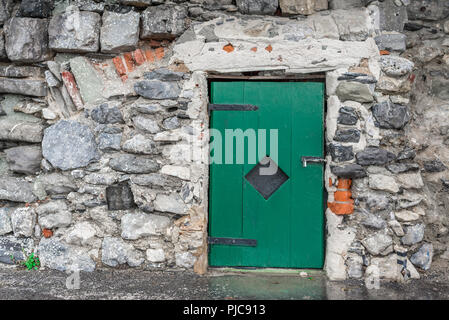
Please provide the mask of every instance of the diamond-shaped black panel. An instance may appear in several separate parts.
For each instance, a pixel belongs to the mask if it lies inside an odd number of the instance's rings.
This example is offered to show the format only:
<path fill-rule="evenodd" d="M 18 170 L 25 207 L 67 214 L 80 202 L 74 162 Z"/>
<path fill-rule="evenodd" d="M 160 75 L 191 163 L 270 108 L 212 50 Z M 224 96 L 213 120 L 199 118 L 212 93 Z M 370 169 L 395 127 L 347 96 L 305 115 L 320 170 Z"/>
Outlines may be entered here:
<path fill-rule="evenodd" d="M 245 177 L 250 184 L 267 200 L 280 186 L 286 182 L 289 178 L 277 165 L 271 158 L 266 157 L 260 161 Z M 268 169 L 270 166 L 276 170 Z"/>

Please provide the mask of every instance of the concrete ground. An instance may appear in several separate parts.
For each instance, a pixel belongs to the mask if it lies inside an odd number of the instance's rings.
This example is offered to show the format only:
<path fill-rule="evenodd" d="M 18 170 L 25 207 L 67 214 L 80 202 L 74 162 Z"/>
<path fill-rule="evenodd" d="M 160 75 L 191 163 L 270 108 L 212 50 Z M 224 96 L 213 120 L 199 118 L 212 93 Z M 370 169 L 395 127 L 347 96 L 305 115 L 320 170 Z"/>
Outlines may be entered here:
<path fill-rule="evenodd" d="M 68 274 L 52 270 L 29 271 L 21 269 L 0 269 L 0 299 L 41 299 L 45 300 L 62 299 L 174 299 L 286 299 L 347 299 L 351 300 L 364 299 L 449 299 L 449 280 L 436 272 L 428 275 L 420 280 L 416 280 L 403 284 L 384 282 L 380 283 L 380 289 L 367 289 L 362 281 L 331 282 L 326 280 L 325 276 L 322 272 L 314 271 L 308 271 L 308 277 L 300 277 L 298 272 L 281 274 L 256 272 L 248 273 L 223 272 L 223 270 L 215 270 L 206 276 L 199 276 L 190 272 L 172 271 L 168 272 L 132 270 L 99 270 L 92 273 L 80 273 L 80 289 L 67 289 L 66 285 Z"/>

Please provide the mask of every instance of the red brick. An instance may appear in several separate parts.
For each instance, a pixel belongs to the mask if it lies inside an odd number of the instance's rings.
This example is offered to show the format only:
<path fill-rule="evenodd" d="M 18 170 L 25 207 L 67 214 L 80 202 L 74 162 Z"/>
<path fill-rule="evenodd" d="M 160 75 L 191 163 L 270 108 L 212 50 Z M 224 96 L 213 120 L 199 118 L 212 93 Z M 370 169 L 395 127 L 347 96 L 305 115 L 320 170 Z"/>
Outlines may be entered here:
<path fill-rule="evenodd" d="M 134 61 L 135 61 L 137 65 L 142 65 L 146 60 L 144 55 L 141 49 L 138 49 L 134 51 L 133 54 Z"/>
<path fill-rule="evenodd" d="M 63 71 L 61 74 L 63 81 L 64 84 L 73 102 L 77 108 L 78 110 L 83 108 L 84 106 L 74 77 L 72 73 L 68 71 Z"/>
<path fill-rule="evenodd" d="M 121 56 L 119 56 L 112 59 L 112 60 L 117 71 L 119 75 L 123 75 L 126 74 L 126 68 L 124 64 Z"/>
<path fill-rule="evenodd" d="M 123 58 L 124 56 L 125 63 L 127 68 L 127 72 L 132 72 L 134 70 L 135 66 L 135 65 L 132 54 L 132 53 L 127 52 L 129 53 L 124 53 Z"/>

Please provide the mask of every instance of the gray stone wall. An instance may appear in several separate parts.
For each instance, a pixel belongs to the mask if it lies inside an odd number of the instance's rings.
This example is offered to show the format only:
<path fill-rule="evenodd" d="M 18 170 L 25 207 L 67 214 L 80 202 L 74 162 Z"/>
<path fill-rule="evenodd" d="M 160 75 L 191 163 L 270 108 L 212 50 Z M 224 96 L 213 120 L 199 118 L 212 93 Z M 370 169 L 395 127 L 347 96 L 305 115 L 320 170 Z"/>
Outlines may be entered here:
<path fill-rule="evenodd" d="M 326 214 L 327 238 L 325 271 L 332 280 L 367 277 L 378 271 L 383 279 L 403 280 L 405 276 L 416 278 L 434 263 L 447 265 L 448 251 L 447 193 L 449 189 L 447 139 L 449 124 L 444 115 L 448 104 L 449 8 L 446 1 L 364 0 L 211 0 L 177 1 L 10 0 L 0 2 L 0 266 L 11 263 L 10 255 L 23 259 L 21 248 L 38 253 L 44 267 L 62 270 L 92 270 L 105 267 L 185 268 L 204 273 L 207 263 L 207 227 L 208 167 L 204 160 L 208 153 L 207 75 L 213 73 L 243 75 L 253 71 L 263 75 L 289 76 L 302 73 L 325 72 L 327 96 L 326 141 L 327 147 L 326 186 L 329 196 Z M 352 181 L 352 197 L 341 201 L 339 183 Z M 407 271 L 397 264 L 397 253 L 406 255 Z"/>

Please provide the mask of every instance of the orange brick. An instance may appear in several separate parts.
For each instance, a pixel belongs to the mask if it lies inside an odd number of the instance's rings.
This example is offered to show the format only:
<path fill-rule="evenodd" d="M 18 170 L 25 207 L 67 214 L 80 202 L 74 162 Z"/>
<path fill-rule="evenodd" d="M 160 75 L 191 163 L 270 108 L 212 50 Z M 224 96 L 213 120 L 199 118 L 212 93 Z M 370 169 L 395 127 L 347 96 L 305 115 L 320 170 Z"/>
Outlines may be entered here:
<path fill-rule="evenodd" d="M 257 52 L 257 47 L 254 47 L 250 49 L 251 51 L 256 52 Z"/>
<path fill-rule="evenodd" d="M 146 60 L 150 62 L 154 62 L 155 61 L 155 57 L 154 50 L 150 49 L 146 50 L 145 49 L 145 54 Z"/>
<path fill-rule="evenodd" d="M 265 49 L 267 51 L 271 53 L 273 49 L 271 45 L 272 44 L 268 45 Z"/>
<path fill-rule="evenodd" d="M 391 53 L 387 50 L 380 50 L 380 55 L 388 55 Z"/>
<path fill-rule="evenodd" d="M 230 43 L 229 43 L 223 47 L 223 50 L 229 53 L 234 51 L 234 46 Z"/>
<path fill-rule="evenodd" d="M 330 202 L 332 203 L 328 203 L 328 208 L 335 214 L 339 215 L 343 215 L 352 214 L 354 210 L 354 207 L 353 203 L 347 202 L 342 203 L 336 202 Z"/>
<path fill-rule="evenodd" d="M 334 197 L 335 201 L 342 201 L 342 202 L 346 201 L 351 200 L 352 193 L 349 191 L 337 191 L 334 193 Z"/>
<path fill-rule="evenodd" d="M 52 237 L 53 233 L 52 230 L 44 228 L 42 231 L 42 233 L 45 238 L 49 238 Z"/>
<path fill-rule="evenodd" d="M 161 60 L 164 57 L 165 53 L 165 52 L 163 47 L 159 47 L 155 49 L 155 55 L 157 60 Z"/>
<path fill-rule="evenodd" d="M 128 73 L 129 72 L 133 71 L 135 66 L 133 58 L 131 52 L 130 54 L 129 52 L 124 54 L 124 58 L 127 69 Z"/>
<path fill-rule="evenodd" d="M 351 186 L 352 180 L 350 179 L 339 179 L 337 187 L 339 189 L 349 189 Z"/>
<path fill-rule="evenodd" d="M 141 49 L 138 49 L 134 51 L 133 54 L 134 61 L 135 61 L 137 65 L 142 65 L 145 61 L 145 57 Z"/>
<path fill-rule="evenodd" d="M 124 65 L 121 57 L 119 56 L 112 59 L 112 60 L 117 71 L 119 75 L 123 75 L 126 74 L 126 69 L 125 65 Z"/>

